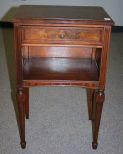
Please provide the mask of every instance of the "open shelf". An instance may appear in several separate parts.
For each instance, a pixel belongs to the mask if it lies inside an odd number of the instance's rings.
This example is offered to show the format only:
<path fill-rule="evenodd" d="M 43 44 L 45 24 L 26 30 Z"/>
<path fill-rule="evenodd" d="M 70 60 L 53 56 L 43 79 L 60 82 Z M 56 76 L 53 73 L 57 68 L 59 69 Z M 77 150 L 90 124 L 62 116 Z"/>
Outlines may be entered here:
<path fill-rule="evenodd" d="M 91 59 L 72 58 L 29 58 L 31 59 L 26 59 L 24 64 L 23 65 L 23 79 L 26 80 L 45 80 L 65 81 L 69 80 L 74 81 L 98 81 L 99 79 L 99 75 L 98 69 L 96 63 L 96 61 Z"/>

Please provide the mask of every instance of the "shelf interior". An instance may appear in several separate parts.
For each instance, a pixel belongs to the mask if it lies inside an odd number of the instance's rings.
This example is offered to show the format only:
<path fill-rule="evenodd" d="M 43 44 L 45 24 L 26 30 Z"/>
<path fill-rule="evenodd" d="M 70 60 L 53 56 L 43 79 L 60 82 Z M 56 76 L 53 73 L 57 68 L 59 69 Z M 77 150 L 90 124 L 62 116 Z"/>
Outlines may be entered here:
<path fill-rule="evenodd" d="M 90 58 L 60 58 L 56 57 L 58 58 L 34 58 L 24 59 L 23 68 L 23 80 L 46 80 L 65 81 L 69 80 L 73 81 L 98 81 L 99 79 L 99 73 L 98 68 L 96 62 L 97 61 Z"/>

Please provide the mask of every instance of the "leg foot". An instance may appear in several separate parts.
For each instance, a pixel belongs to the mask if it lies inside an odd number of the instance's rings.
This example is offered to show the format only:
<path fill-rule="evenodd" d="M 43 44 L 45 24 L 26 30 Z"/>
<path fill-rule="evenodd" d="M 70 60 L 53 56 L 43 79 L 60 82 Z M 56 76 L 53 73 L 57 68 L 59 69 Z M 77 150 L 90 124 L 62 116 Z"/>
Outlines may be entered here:
<path fill-rule="evenodd" d="M 92 142 L 92 147 L 93 149 L 97 149 L 98 143 Z"/>
<path fill-rule="evenodd" d="M 21 144 L 21 148 L 24 149 L 26 148 L 26 143 L 27 142 L 23 141 L 19 144 Z"/>

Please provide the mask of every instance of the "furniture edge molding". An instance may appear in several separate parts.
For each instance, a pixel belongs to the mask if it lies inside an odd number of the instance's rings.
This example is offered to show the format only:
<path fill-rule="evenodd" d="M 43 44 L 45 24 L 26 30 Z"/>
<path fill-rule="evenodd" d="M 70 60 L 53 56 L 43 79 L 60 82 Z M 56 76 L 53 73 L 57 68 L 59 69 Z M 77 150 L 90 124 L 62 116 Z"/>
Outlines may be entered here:
<path fill-rule="evenodd" d="M 0 21 L 0 28 L 13 28 L 13 23 L 9 22 L 6 22 Z M 112 33 L 118 33 L 123 32 L 123 26 L 112 26 Z"/>

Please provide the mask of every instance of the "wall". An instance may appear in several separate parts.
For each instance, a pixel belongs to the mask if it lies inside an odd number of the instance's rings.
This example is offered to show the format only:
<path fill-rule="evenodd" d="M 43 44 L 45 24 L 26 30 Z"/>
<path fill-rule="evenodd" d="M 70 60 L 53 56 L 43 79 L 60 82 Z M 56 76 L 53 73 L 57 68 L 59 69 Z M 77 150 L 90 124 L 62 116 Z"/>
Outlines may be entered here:
<path fill-rule="evenodd" d="M 0 19 L 2 18 L 11 7 L 17 6 L 23 4 L 31 4 L 54 5 L 76 5 L 80 6 L 80 5 L 84 6 L 82 5 L 96 6 L 100 6 L 104 7 L 104 8 L 113 19 L 115 23 L 115 25 L 119 26 L 123 26 L 123 0 L 8 0 L 10 1 L 6 0 L 0 0 Z"/>

